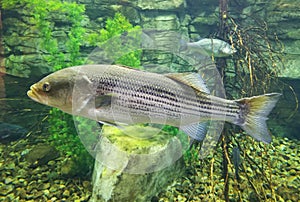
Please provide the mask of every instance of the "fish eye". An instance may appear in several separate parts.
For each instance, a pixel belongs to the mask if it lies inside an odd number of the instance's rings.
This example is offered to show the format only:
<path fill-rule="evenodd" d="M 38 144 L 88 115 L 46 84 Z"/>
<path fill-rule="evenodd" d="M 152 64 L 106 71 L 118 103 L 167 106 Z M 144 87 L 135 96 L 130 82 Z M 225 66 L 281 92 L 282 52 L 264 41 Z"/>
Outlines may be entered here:
<path fill-rule="evenodd" d="M 50 84 L 47 82 L 45 82 L 42 87 L 44 92 L 49 92 L 51 88 Z"/>

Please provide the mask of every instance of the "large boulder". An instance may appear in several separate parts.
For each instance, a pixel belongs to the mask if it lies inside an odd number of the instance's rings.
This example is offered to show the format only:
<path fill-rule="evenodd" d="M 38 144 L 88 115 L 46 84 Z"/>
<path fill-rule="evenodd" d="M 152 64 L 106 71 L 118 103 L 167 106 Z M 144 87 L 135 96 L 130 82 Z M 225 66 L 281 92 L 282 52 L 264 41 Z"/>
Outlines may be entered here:
<path fill-rule="evenodd" d="M 140 133 L 142 128 L 138 126 L 130 126 L 125 132 L 111 127 L 104 127 L 102 140 L 96 145 L 96 158 L 93 176 L 93 193 L 90 201 L 143 201 L 150 201 L 151 198 L 159 194 L 163 188 L 170 184 L 175 179 L 183 174 L 185 170 L 185 165 L 181 155 L 183 151 L 182 143 L 180 139 L 152 129 L 147 129 L 147 132 Z M 155 135 L 151 137 L 148 135 Z"/>

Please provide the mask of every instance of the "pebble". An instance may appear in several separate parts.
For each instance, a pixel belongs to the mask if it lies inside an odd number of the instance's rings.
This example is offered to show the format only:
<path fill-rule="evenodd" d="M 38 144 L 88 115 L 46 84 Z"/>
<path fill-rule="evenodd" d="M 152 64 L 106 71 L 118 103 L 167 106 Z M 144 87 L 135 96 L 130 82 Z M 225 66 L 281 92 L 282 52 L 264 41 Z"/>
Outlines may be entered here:
<path fill-rule="evenodd" d="M 44 183 L 43 186 L 44 184 L 43 189 L 47 189 L 50 188 L 50 183 Z"/>
<path fill-rule="evenodd" d="M 0 195 L 5 196 L 13 192 L 14 188 L 15 187 L 11 184 L 3 186 L 0 187 Z"/>
<path fill-rule="evenodd" d="M 46 190 L 43 190 L 43 194 L 47 197 L 50 195 L 50 191 L 48 189 L 44 189 Z"/>
<path fill-rule="evenodd" d="M 24 176 L 28 173 L 27 172 L 26 170 L 22 168 L 23 169 L 19 169 L 17 173 L 18 173 L 18 176 Z"/>
<path fill-rule="evenodd" d="M 182 202 L 186 201 L 186 198 L 184 196 L 178 195 L 177 200 L 178 202 Z"/>
<path fill-rule="evenodd" d="M 189 187 L 190 181 L 188 180 L 184 180 L 182 184 L 183 187 Z"/>
<path fill-rule="evenodd" d="M 65 190 L 62 195 L 65 197 L 69 197 L 70 195 L 70 194 L 69 190 Z"/>
<path fill-rule="evenodd" d="M 6 179 L 5 177 L 4 183 L 7 185 L 11 183 L 12 183 L 13 179 L 9 177 L 7 177 Z"/>
<path fill-rule="evenodd" d="M 80 198 L 76 192 L 75 191 L 72 195 L 72 199 L 75 199 L 73 200 L 78 199 Z"/>
<path fill-rule="evenodd" d="M 46 186 L 42 183 L 39 183 L 38 187 L 37 185 L 37 190 L 44 190 L 44 186 Z"/>
<path fill-rule="evenodd" d="M 53 201 L 53 202 L 58 200 L 58 198 L 57 197 L 53 197 L 49 200 L 52 201 Z"/>
<path fill-rule="evenodd" d="M 53 160 L 52 160 L 47 163 L 49 166 L 53 166 L 57 163 Z"/>
<path fill-rule="evenodd" d="M 17 195 L 22 199 L 26 199 L 26 196 L 27 194 L 24 188 L 17 188 Z"/>
<path fill-rule="evenodd" d="M 34 196 L 34 199 L 41 198 L 39 197 L 43 196 L 44 192 L 43 194 L 43 191 L 37 191 Z"/>
<path fill-rule="evenodd" d="M 89 188 L 91 185 L 90 181 L 83 181 L 82 186 L 85 188 Z"/>
<path fill-rule="evenodd" d="M 15 170 L 16 166 L 14 162 L 10 163 L 6 166 L 7 171 L 8 170 Z"/>
<path fill-rule="evenodd" d="M 52 194 L 53 193 L 57 192 L 57 190 L 58 190 L 56 186 L 51 186 L 49 190 Z"/>
<path fill-rule="evenodd" d="M 296 175 L 297 173 L 295 169 L 290 169 L 289 172 L 290 175 Z"/>
<path fill-rule="evenodd" d="M 281 150 L 282 151 L 286 151 L 286 146 L 282 144 L 279 146 L 280 151 Z"/>
<path fill-rule="evenodd" d="M 11 193 L 6 196 L 5 197 L 6 201 L 14 201 L 16 197 L 15 197 L 14 193 Z"/>
<path fill-rule="evenodd" d="M 28 183 L 25 179 L 21 178 L 19 180 L 18 178 L 19 185 L 24 187 L 27 186 Z"/>
<path fill-rule="evenodd" d="M 300 181 L 298 177 L 299 176 L 289 176 L 287 179 L 288 185 L 292 185 L 295 184 L 296 185 L 300 183 Z"/>
<path fill-rule="evenodd" d="M 28 163 L 26 161 L 22 161 L 21 153 L 24 147 L 20 147 L 19 150 L 10 146 L 4 150 L 9 150 L 4 154 L 5 162 L 1 157 L 0 164 L 0 201 L 25 201 L 29 202 L 42 201 L 61 201 L 63 197 L 67 201 L 72 201 L 77 200 L 82 201 L 86 201 L 90 198 L 91 192 L 91 182 L 86 180 L 81 183 L 76 180 L 68 179 L 68 190 L 66 190 L 66 181 L 60 178 L 59 173 L 56 176 L 61 180 L 51 180 L 49 176 L 51 172 L 57 173 L 56 167 L 60 166 L 61 161 L 52 161 L 48 162 L 48 166 L 39 166 L 35 168 L 30 168 Z M 0 150 L 3 150 L 3 146 L 0 144 Z M 20 161 L 16 161 L 16 159 L 21 159 Z"/>

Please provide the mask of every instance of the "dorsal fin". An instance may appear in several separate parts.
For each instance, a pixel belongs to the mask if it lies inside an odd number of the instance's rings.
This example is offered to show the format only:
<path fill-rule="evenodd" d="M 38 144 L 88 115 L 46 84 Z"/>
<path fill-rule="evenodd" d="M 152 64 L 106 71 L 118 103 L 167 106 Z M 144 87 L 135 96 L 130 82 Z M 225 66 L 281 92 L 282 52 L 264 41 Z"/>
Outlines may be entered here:
<path fill-rule="evenodd" d="M 172 73 L 164 75 L 169 78 L 178 82 L 180 82 L 192 87 L 197 90 L 205 93 L 210 94 L 210 92 L 200 74 L 196 73 Z"/>

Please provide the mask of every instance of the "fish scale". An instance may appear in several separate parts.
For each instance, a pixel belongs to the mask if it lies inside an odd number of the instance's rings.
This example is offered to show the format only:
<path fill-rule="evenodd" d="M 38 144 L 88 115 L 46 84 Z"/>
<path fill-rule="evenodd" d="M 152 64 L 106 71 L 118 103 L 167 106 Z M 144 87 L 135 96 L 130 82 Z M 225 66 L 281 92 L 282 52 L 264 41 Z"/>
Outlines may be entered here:
<path fill-rule="evenodd" d="M 97 87 L 97 92 L 101 92 L 104 94 L 116 94 L 118 97 L 112 105 L 118 105 L 120 111 L 124 111 L 128 110 L 132 114 L 142 114 L 147 116 L 151 116 L 151 113 L 155 113 L 161 112 L 163 117 L 172 117 L 171 120 L 178 119 L 176 123 L 168 122 L 168 124 L 177 126 L 177 124 L 182 122 L 182 114 L 186 114 L 189 115 L 189 119 L 183 122 L 197 122 L 205 120 L 210 120 L 211 118 L 218 119 L 224 119 L 224 117 L 230 115 L 234 118 L 238 115 L 237 112 L 238 106 L 228 102 L 223 103 L 217 102 L 214 103 L 209 97 L 210 96 L 203 93 L 198 93 L 192 88 L 174 81 L 169 78 L 161 76 L 154 78 L 152 72 L 146 75 L 129 74 L 131 75 L 126 74 L 120 77 L 118 72 L 118 75 L 109 74 L 99 78 L 99 84 Z M 135 102 L 140 99 L 139 103 Z M 151 81 L 155 80 L 155 84 Z M 169 84 L 166 88 L 166 83 Z M 142 120 L 149 117 L 144 117 Z M 161 81 L 157 82 L 159 78 Z M 116 110 L 114 113 L 118 113 Z"/>
<path fill-rule="evenodd" d="M 237 105 L 230 102 L 213 102 L 211 97 L 210 99 L 208 95 L 196 95 L 195 91 L 190 95 L 187 94 L 188 91 L 191 90 L 191 87 L 187 87 L 190 89 L 184 92 L 180 92 L 180 88 L 174 89 L 168 89 L 168 91 L 165 87 L 161 86 L 155 89 L 149 84 L 144 91 L 141 91 L 143 95 L 151 94 L 150 95 L 150 97 L 158 97 L 157 101 L 161 101 L 161 100 L 164 96 L 165 95 L 160 93 L 164 92 L 167 96 L 169 92 L 169 96 L 165 98 L 167 98 L 166 103 L 171 101 L 173 102 L 177 102 L 179 101 L 187 107 L 192 106 L 196 108 L 197 109 L 205 108 L 207 109 L 211 108 L 218 109 L 215 111 L 222 111 L 228 113 L 233 112 L 237 113 L 237 109 L 240 109 Z M 139 84 L 126 82 L 125 81 L 121 81 L 119 82 L 126 85 L 122 86 L 125 87 L 124 92 L 128 91 L 129 86 L 139 86 Z M 141 87 L 136 88 L 138 89 L 134 89 L 134 91 L 138 91 Z M 200 111 L 204 113 L 208 111 Z M 171 91 L 176 93 L 174 93 L 170 94 Z M 194 108 L 191 110 L 195 110 Z M 223 115 L 225 114 L 221 114 L 219 115 Z M 145 87 L 146 85 L 142 86 Z M 120 87 L 121 89 L 121 86 L 117 86 Z M 156 90 L 157 92 L 154 91 Z M 231 110 L 234 109 L 236 110 Z"/>

